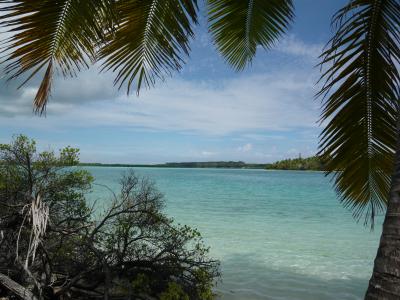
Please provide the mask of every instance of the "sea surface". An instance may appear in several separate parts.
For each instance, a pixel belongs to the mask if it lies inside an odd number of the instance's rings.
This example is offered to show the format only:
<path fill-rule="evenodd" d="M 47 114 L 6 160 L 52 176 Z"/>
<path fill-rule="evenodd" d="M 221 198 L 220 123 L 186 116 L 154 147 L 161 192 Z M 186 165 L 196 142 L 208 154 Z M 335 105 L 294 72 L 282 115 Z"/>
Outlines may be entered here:
<path fill-rule="evenodd" d="M 180 223 L 190 225 L 198 229 L 211 249 L 210 255 L 221 261 L 222 280 L 215 289 L 223 300 L 237 299 L 252 300 L 259 299 L 294 300 L 332 299 L 362 299 L 367 286 L 378 244 L 381 228 L 382 217 L 380 217 L 373 232 L 361 222 L 357 223 L 352 217 L 351 213 L 340 204 L 329 180 L 320 172 L 250 170 L 242 169 L 178 169 L 156 168 L 135 168 L 136 173 L 154 180 L 159 190 L 166 196 L 166 213 Z M 98 183 L 107 185 L 117 193 L 119 177 L 127 168 L 88 167 Z M 94 186 L 94 191 L 89 197 L 99 199 L 108 199 L 109 192 L 101 186 Z"/>

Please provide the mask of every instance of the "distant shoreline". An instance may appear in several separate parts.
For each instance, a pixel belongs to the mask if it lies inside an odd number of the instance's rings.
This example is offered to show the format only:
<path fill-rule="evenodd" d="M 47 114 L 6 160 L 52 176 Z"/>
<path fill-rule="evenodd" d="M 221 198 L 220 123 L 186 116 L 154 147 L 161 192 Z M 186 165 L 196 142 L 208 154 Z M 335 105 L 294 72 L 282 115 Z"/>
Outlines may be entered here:
<path fill-rule="evenodd" d="M 242 161 L 219 161 L 197 162 L 170 162 L 158 164 L 121 164 L 115 163 L 111 164 L 103 163 L 80 163 L 80 166 L 97 167 L 135 167 L 158 168 L 194 168 L 199 169 L 203 168 L 222 169 L 253 169 L 276 170 L 309 171 L 323 171 L 323 165 L 318 156 L 313 157 L 290 159 L 283 160 L 272 163 L 246 163 Z"/>
<path fill-rule="evenodd" d="M 282 171 L 303 172 L 315 173 L 314 172 L 320 173 L 320 172 L 324 173 L 326 171 L 322 170 L 315 170 L 293 169 L 284 169 L 254 168 L 246 167 L 248 168 L 222 167 L 167 167 L 163 166 L 163 167 L 152 165 L 116 165 L 112 164 L 112 165 L 103 164 L 101 165 L 81 164 L 78 166 L 85 167 L 95 167 L 104 168 L 108 167 L 113 168 L 151 168 L 158 169 L 156 168 L 163 169 L 197 169 L 202 170 L 200 169 L 207 170 L 205 169 L 226 170 L 249 170 L 272 171 Z"/>
<path fill-rule="evenodd" d="M 248 164 L 241 162 L 184 162 L 182 163 L 175 163 L 153 164 L 116 164 L 94 163 L 80 163 L 79 166 L 98 167 L 137 167 L 158 168 L 194 168 L 199 169 L 203 168 L 224 169 L 265 169 L 267 164 Z"/>

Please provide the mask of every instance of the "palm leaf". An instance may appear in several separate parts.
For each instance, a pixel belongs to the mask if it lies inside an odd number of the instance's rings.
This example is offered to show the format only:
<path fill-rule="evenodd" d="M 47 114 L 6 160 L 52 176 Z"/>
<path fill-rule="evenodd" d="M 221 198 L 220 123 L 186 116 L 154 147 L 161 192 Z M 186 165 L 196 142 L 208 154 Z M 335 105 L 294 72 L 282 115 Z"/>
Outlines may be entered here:
<path fill-rule="evenodd" d="M 73 76 L 83 67 L 87 67 L 89 63 L 95 61 L 95 47 L 101 39 L 104 25 L 101 15 L 106 13 L 111 4 L 104 0 L 95 1 L 80 0 L 0 0 L 0 26 L 7 28 L 9 32 L 13 34 L 11 38 L 3 41 L 2 53 L 6 55 L 4 62 L 6 62 L 5 72 L 12 79 L 28 73 L 27 79 L 22 83 L 24 84 L 42 69 L 46 69 L 44 76 L 34 101 L 35 111 L 42 113 L 45 109 L 50 94 L 53 74 L 57 69 L 65 76 Z"/>
<path fill-rule="evenodd" d="M 324 70 L 321 79 L 325 82 L 318 95 L 323 97 L 323 109 L 321 121 L 327 121 L 327 127 L 321 132 L 320 154 L 325 154 L 327 173 L 332 174 L 336 189 L 345 205 L 353 209 L 354 215 L 358 220 L 364 213 L 366 224 L 370 221 L 373 228 L 375 215 L 385 209 L 388 200 L 390 179 L 394 166 L 394 152 L 396 144 L 398 114 L 399 110 L 400 80 L 398 69 L 400 59 L 399 40 L 400 7 L 398 0 L 353 0 L 334 16 L 333 22 L 336 32 L 321 57 Z"/>
<path fill-rule="evenodd" d="M 192 24 L 197 23 L 197 0 L 126 0 L 124 1 L 117 1 L 115 10 L 118 17 L 115 32 L 110 33 L 109 42 L 100 50 L 100 57 L 104 59 L 103 70 L 111 70 L 118 73 L 114 83 L 119 85 L 119 89 L 126 83 L 129 92 L 132 85 L 136 79 L 136 88 L 138 93 L 142 85 L 149 87 L 154 85 L 156 78 L 164 78 L 176 70 L 180 70 L 184 61 L 183 57 L 188 55 L 190 49 L 189 44 L 190 39 L 193 35 Z"/>
<path fill-rule="evenodd" d="M 227 61 L 231 65 L 237 70 L 241 70 L 251 63 L 252 59 L 256 55 L 257 47 L 261 46 L 265 49 L 271 48 L 281 35 L 286 32 L 290 24 L 294 17 L 292 0 L 208 0 L 208 9 L 209 29 L 213 37 L 215 45 L 219 51 Z"/>

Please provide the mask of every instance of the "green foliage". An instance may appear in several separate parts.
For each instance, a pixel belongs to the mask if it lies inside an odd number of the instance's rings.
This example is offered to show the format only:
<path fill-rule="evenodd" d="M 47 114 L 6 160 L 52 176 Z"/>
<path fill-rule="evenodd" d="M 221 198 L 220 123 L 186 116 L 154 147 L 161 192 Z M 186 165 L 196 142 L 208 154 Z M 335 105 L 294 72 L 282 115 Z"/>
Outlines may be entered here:
<path fill-rule="evenodd" d="M 243 0 L 239 1 L 221 0 L 208 0 L 208 5 L 209 29 L 212 35 L 217 48 L 229 64 L 237 70 L 241 70 L 250 64 L 256 53 L 258 45 L 265 49 L 269 49 L 287 30 L 294 17 L 293 10 L 293 5 L 291 0 Z"/>
<path fill-rule="evenodd" d="M 161 1 L 151 0 L 140 1 L 132 0 L 116 1 L 115 7 L 116 19 L 116 30 L 110 33 L 108 41 L 100 51 L 100 58 L 105 60 L 103 69 L 116 71 L 117 75 L 114 82 L 120 87 L 126 82 L 129 93 L 132 84 L 137 78 L 137 93 L 143 84 L 147 87 L 152 86 L 157 78 L 162 78 L 174 71 L 181 69 L 183 62 L 182 56 L 189 54 L 189 41 L 193 34 L 192 25 L 197 22 L 197 0 L 165 0 Z"/>
<path fill-rule="evenodd" d="M 189 296 L 185 293 L 181 286 L 173 282 L 172 282 L 168 284 L 167 290 L 160 294 L 159 300 L 190 300 Z"/>
<path fill-rule="evenodd" d="M 365 213 L 365 222 L 371 221 L 372 226 L 376 214 L 385 209 L 388 200 L 390 181 L 394 166 L 394 150 L 396 145 L 400 90 L 400 76 L 398 70 L 400 59 L 399 43 L 400 39 L 400 7 L 397 0 L 374 1 L 368 0 L 352 0 L 338 12 L 332 21 L 336 32 L 324 51 L 321 64 L 325 69 L 321 79 L 324 83 L 319 95 L 324 96 L 323 109 L 321 120 L 328 123 L 321 135 L 320 154 L 327 156 L 326 171 L 333 174 L 337 192 L 345 205 L 352 208 L 357 219 Z"/>
<path fill-rule="evenodd" d="M 301 158 L 287 159 L 275 162 L 276 163 L 268 164 L 266 165 L 266 169 L 289 170 L 310 170 L 319 171 L 324 170 L 324 164 L 320 156 L 313 156 L 311 157 L 305 158 Z"/>
<path fill-rule="evenodd" d="M 38 112 L 43 112 L 51 91 L 53 73 L 58 70 L 65 76 L 73 76 L 84 67 L 88 67 L 90 62 L 95 61 L 96 46 L 103 38 L 106 21 L 110 21 L 112 15 L 109 10 L 111 1 L 105 0 L 88 1 L 84 0 L 67 0 L 55 1 L 33 0 L 20 1 L 0 0 L 0 25 L 9 29 L 13 34 L 10 38 L 5 40 L 5 46 L 3 52 L 8 55 L 5 71 L 12 79 L 29 72 L 28 80 L 38 72 L 45 68 L 44 76 L 34 101 L 35 108 Z M 104 18 L 105 13 L 108 17 Z"/>
<path fill-rule="evenodd" d="M 64 148 L 60 150 L 60 159 L 63 165 L 68 166 L 75 166 L 79 164 L 79 149 L 69 147 Z"/>
<path fill-rule="evenodd" d="M 150 291 L 151 281 L 149 277 L 145 274 L 141 273 L 134 278 L 131 284 L 132 284 L 132 286 L 133 290 L 139 293 L 149 293 Z"/>
<path fill-rule="evenodd" d="M 198 284 L 197 289 L 199 296 L 200 299 L 205 300 L 210 300 L 215 299 L 215 295 L 212 290 L 213 287 L 212 282 L 213 282 L 211 277 L 210 279 L 210 274 L 204 269 L 198 269 L 196 272 L 196 276 Z"/>
<path fill-rule="evenodd" d="M 35 197 L 40 194 L 43 200 L 53 204 L 66 199 L 70 201 L 77 200 L 82 201 L 86 192 L 90 190 L 93 179 L 91 175 L 85 170 L 70 168 L 79 164 L 79 150 L 69 147 L 60 150 L 58 155 L 53 151 L 45 151 L 38 154 L 35 141 L 29 139 L 23 135 L 15 136 L 11 144 L 0 144 L 0 170 L 2 185 L 6 185 L 9 190 L 14 190 L 19 193 L 26 193 Z"/>

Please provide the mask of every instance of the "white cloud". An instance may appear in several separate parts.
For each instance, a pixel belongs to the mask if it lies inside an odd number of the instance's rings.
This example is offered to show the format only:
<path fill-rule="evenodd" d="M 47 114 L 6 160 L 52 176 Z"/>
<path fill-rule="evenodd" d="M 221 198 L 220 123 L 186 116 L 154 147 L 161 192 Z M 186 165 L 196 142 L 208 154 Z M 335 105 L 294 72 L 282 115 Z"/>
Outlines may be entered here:
<path fill-rule="evenodd" d="M 132 96 L 128 97 L 121 93 L 116 94 L 110 79 L 108 82 L 105 77 L 93 78 L 94 83 L 85 78 L 71 79 L 58 89 L 48 106 L 47 116 L 45 120 L 32 116 L 31 103 L 34 92 L 32 87 L 23 88 L 20 94 L 6 100 L 1 99 L 0 114 L 7 115 L 22 123 L 28 122 L 33 126 L 57 127 L 68 126 L 90 127 L 99 126 L 124 126 L 124 128 L 141 128 L 153 130 L 168 130 L 196 132 L 217 135 L 254 130 L 289 130 L 295 128 L 314 128 L 318 117 L 319 104 L 314 100 L 314 78 L 307 70 L 282 71 L 271 74 L 260 74 L 219 81 L 219 85 L 210 81 L 187 81 L 176 79 L 168 81 L 149 91 L 143 91 L 140 97 Z M 0 117 L 0 124 L 9 123 L 8 118 Z M 80 91 L 84 91 L 80 99 L 76 98 Z"/>
<path fill-rule="evenodd" d="M 19 82 L 12 82 L 8 87 L 0 83 L 0 126 L 9 126 L 12 119 L 13 124 L 28 124 L 32 128 L 43 128 L 55 130 L 63 128 L 109 126 L 122 127 L 126 130 L 173 131 L 214 135 L 224 135 L 239 133 L 236 137 L 251 142 L 284 139 L 285 134 L 277 132 L 295 129 L 314 130 L 319 114 L 319 103 L 314 100 L 316 75 L 314 71 L 301 66 L 290 65 L 279 69 L 267 70 L 263 73 L 248 75 L 242 74 L 230 79 L 185 80 L 174 78 L 158 84 L 154 89 L 142 91 L 140 97 L 124 95 L 125 90 L 118 92 L 112 83 L 114 74 L 98 74 L 96 69 L 83 72 L 76 78 L 65 80 L 59 78 L 55 80 L 53 95 L 49 103 L 46 118 L 40 118 L 32 114 L 32 101 L 36 92 L 39 78 L 16 92 L 15 88 Z M 278 45 L 276 50 L 284 53 L 313 58 L 320 50 L 320 45 L 309 45 L 290 35 Z M 273 135 L 258 134 L 258 132 L 273 131 Z"/>
<path fill-rule="evenodd" d="M 323 46 L 322 44 L 308 44 L 297 38 L 293 35 L 289 35 L 280 41 L 277 45 L 275 49 L 277 51 L 292 55 L 301 56 L 308 58 L 312 60 L 316 60 L 322 52 Z"/>
<path fill-rule="evenodd" d="M 201 152 L 202 156 L 210 157 L 208 156 L 214 156 L 218 153 L 211 151 L 203 151 Z"/>
<path fill-rule="evenodd" d="M 249 139 L 257 141 L 278 140 L 281 140 L 286 138 L 282 135 L 266 134 L 251 133 L 247 133 L 242 135 L 240 139 Z"/>
<path fill-rule="evenodd" d="M 248 152 L 252 150 L 253 149 L 253 145 L 250 143 L 248 143 L 242 146 L 240 146 L 236 149 L 240 152 Z"/>

